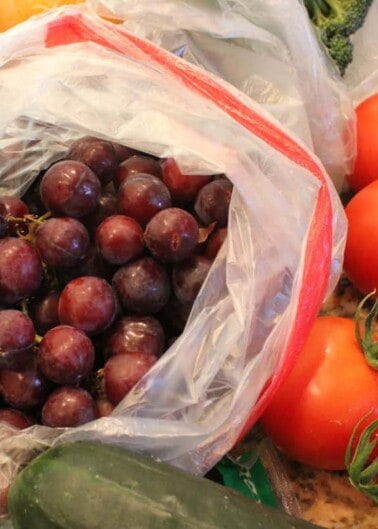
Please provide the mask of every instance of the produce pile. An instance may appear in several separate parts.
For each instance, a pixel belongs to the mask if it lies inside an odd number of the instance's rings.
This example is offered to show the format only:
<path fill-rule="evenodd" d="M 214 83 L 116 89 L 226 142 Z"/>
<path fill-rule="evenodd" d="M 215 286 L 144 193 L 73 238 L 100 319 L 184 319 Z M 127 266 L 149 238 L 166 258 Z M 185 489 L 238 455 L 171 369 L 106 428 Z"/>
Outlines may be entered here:
<path fill-rule="evenodd" d="M 183 174 L 175 157 L 159 157 L 96 135 L 84 135 L 70 142 L 64 155 L 39 171 L 23 196 L 0 194 L 0 422 L 8 431 L 18 433 L 35 425 L 57 429 L 74 428 L 109 416 L 152 368 L 183 332 L 192 309 L 227 236 L 233 184 L 226 174 Z M 342 277 L 314 323 L 294 366 L 261 414 L 257 432 L 268 436 L 279 450 L 293 460 L 315 468 L 348 471 L 351 483 L 376 502 L 378 423 L 378 348 L 377 344 L 378 282 L 378 93 L 364 100 L 355 110 L 357 151 L 353 171 L 347 175 L 340 197 L 348 223 Z M 229 526 L 226 512 L 237 513 L 240 527 L 266 524 L 277 514 L 276 528 L 307 527 L 311 525 L 248 504 L 238 496 L 225 496 L 223 489 L 206 480 L 114 447 L 76 442 L 48 449 L 20 472 L 10 490 L 11 517 L 16 528 L 25 529 L 33 516 L 35 523 L 51 529 L 64 510 L 66 528 L 89 527 L 100 520 L 104 527 L 114 527 L 130 517 L 154 524 L 160 515 L 176 520 L 177 527 L 198 527 L 199 522 L 218 529 Z M 329 56 L 343 77 L 353 57 L 352 35 L 362 26 L 372 1 L 304 0 L 304 6 Z M 282 162 L 294 144 L 286 130 L 276 142 L 277 130 L 263 134 L 269 118 L 248 128 L 259 112 L 253 108 L 245 121 L 230 105 L 234 90 L 226 87 L 219 115 L 231 107 L 230 117 L 258 138 L 257 144 L 245 142 L 240 152 L 259 158 L 259 141 L 276 149 Z M 285 316 L 289 295 L 298 287 L 288 266 L 277 297 L 276 320 Z M 87 27 L 74 25 L 74 53 L 87 38 L 92 52 L 102 45 L 102 60 L 113 46 L 85 34 Z M 149 53 L 137 39 L 130 44 L 126 38 L 115 54 L 136 46 L 128 59 L 136 62 Z M 7 512 L 9 481 L 0 481 L 0 515 Z M 351 293 L 353 310 L 340 311 L 337 301 L 346 288 Z M 313 170 L 304 163 L 306 148 L 301 143 L 293 161 L 310 174 Z M 177 66 L 171 58 L 160 71 L 156 66 L 156 79 Z M 65 48 L 58 37 L 41 55 Z M 201 515 L 189 490 L 198 494 L 203 489 Z M 70 503 L 84 492 L 92 499 L 85 504 Z M 274 176 L 274 168 L 264 159 L 267 178 Z M 308 179 L 309 204 L 317 192 Z M 220 514 L 206 505 L 205 497 L 217 504 Z M 168 485 L 162 501 L 161 472 Z M 281 341 L 272 333 L 269 338 L 281 348 Z M 112 42 L 116 37 L 109 28 L 105 36 Z M 110 509 L 116 518 L 101 519 Z M 334 258 L 339 248 L 326 249 Z M 339 136 L 349 134 L 340 124 Z M 210 391 L 225 391 L 221 384 Z M 214 87 L 210 81 L 202 92 Z M 204 452 L 211 449 L 206 438 Z M 191 124 L 191 114 L 182 128 Z M 262 329 L 261 343 L 268 333 Z M 214 85 L 221 95 L 222 85 Z M 287 141 L 286 150 L 278 143 Z M 176 413 L 169 408 L 169 419 Z M 63 488 L 57 493 L 55 483 Z"/>
<path fill-rule="evenodd" d="M 72 142 L 65 159 L 56 162 L 38 177 L 23 198 L 1 195 L 0 296 L 2 307 L 0 314 L 0 391 L 2 402 L 0 417 L 17 425 L 37 422 L 52 427 L 74 427 L 110 412 L 136 384 L 183 329 L 193 303 L 227 232 L 227 218 L 233 184 L 223 175 L 183 175 L 173 159 L 161 160 L 111 142 L 88 136 Z"/>

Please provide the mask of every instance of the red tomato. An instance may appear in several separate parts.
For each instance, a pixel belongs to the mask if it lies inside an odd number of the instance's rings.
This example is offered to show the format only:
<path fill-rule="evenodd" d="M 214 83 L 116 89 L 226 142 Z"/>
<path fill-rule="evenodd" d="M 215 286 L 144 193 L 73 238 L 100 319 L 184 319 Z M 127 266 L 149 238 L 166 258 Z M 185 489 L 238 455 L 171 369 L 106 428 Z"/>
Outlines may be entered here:
<path fill-rule="evenodd" d="M 341 470 L 345 468 L 345 452 L 354 428 L 361 418 L 372 410 L 369 420 L 378 419 L 378 372 L 369 367 L 355 337 L 353 319 L 338 317 L 318 317 L 315 321 L 304 347 L 295 366 L 277 393 L 261 419 L 261 423 L 265 431 L 281 451 L 294 460 L 318 468 L 330 470 Z"/>
<path fill-rule="evenodd" d="M 356 288 L 365 294 L 371 293 L 374 289 L 378 289 L 378 184 L 378 180 L 373 182 L 357 193 L 346 206 L 345 211 L 348 222 L 348 226 L 346 244 L 344 258 L 344 269 L 349 278 Z"/>
<path fill-rule="evenodd" d="M 348 182 L 350 186 L 354 191 L 358 191 L 370 183 L 378 178 L 378 93 L 371 96 L 358 105 L 356 109 L 356 129 L 357 153 L 354 170 L 352 174 L 348 176 Z"/>

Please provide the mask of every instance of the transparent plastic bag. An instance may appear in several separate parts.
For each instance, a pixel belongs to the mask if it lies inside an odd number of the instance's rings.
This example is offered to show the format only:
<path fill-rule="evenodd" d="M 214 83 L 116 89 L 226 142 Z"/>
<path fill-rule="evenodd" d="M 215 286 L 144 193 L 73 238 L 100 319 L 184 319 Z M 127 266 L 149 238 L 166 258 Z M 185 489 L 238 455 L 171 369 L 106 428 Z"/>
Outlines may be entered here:
<path fill-rule="evenodd" d="M 351 96 L 353 102 L 355 106 L 371 95 L 378 92 L 378 35 L 377 31 L 378 19 L 378 0 L 374 0 L 369 10 L 363 26 L 353 35 L 352 40 L 354 49 L 353 54 L 353 59 L 347 70 L 343 79 Z"/>
<path fill-rule="evenodd" d="M 88 4 L 100 14 L 117 18 L 132 32 L 184 57 L 189 62 L 198 65 L 224 79 L 262 105 L 312 149 L 321 160 L 337 189 L 341 189 L 344 178 L 353 163 L 355 154 L 354 115 L 350 100 L 344 86 L 320 45 L 302 2 L 289 0 L 240 0 L 236 2 L 232 0 L 161 0 L 157 2 L 149 0 L 87 0 Z"/>
<path fill-rule="evenodd" d="M 345 237 L 345 217 L 336 190 L 318 159 L 261 107 L 219 79 L 115 25 L 101 19 L 83 9 L 61 8 L 32 19 L 0 36 L 0 191 L 22 195 L 38 172 L 63 154 L 71 140 L 88 133 L 146 151 L 160 157 L 173 156 L 185 173 L 225 173 L 234 184 L 228 223 L 228 236 L 196 300 L 184 332 L 112 414 L 77 428 L 54 429 L 38 425 L 2 436 L 0 443 L 0 470 L 7 473 L 53 443 L 87 439 L 110 443 L 149 453 L 200 475 L 207 471 L 255 424 L 277 387 L 289 371 L 328 291 L 332 290 L 340 274 Z"/>

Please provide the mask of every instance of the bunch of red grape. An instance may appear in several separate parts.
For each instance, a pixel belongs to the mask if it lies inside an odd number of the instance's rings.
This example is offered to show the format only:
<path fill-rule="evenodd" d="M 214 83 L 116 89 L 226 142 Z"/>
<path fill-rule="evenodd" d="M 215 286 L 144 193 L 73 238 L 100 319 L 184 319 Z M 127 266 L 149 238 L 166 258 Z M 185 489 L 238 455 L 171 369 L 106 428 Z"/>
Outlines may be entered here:
<path fill-rule="evenodd" d="M 173 159 L 160 159 L 115 143 L 88 136 L 71 143 L 64 159 L 56 162 L 38 176 L 23 198 L 0 196 L 0 420 L 21 429 L 37 422 L 52 427 L 74 427 L 108 414 L 152 366 L 182 331 L 193 303 L 216 255 L 227 234 L 227 221 L 232 185 L 225 175 L 183 175 Z"/>

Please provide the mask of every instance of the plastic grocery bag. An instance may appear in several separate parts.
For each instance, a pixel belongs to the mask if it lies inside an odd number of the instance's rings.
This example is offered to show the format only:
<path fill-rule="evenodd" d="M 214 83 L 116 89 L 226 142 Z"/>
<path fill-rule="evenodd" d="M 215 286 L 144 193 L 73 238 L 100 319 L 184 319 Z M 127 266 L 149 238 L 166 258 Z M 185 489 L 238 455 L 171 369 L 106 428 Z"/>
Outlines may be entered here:
<path fill-rule="evenodd" d="M 320 158 L 338 190 L 342 187 L 345 176 L 351 168 L 355 156 L 354 113 L 346 90 L 337 72 L 324 53 L 302 2 L 289 0 L 240 0 L 236 2 L 232 0 L 161 0 L 157 2 L 149 0 L 87 0 L 88 4 L 100 14 L 117 18 L 132 32 L 182 56 L 187 60 L 226 80 L 261 104 L 281 122 L 305 142 Z"/>
<path fill-rule="evenodd" d="M 354 49 L 352 62 L 346 71 L 344 78 L 345 83 L 355 106 L 371 95 L 378 92 L 378 36 L 377 32 L 378 16 L 378 0 L 374 0 L 369 10 L 363 26 L 353 35 L 352 40 Z"/>
<path fill-rule="evenodd" d="M 174 156 L 184 173 L 225 173 L 234 184 L 229 215 L 228 236 L 196 300 L 184 332 L 112 414 L 77 428 L 55 429 L 37 425 L 12 434 L 0 425 L 0 469 L 9 475 L 40 450 L 58 442 L 89 439 L 146 452 L 195 473 L 205 473 L 254 425 L 282 380 L 290 370 L 327 292 L 333 289 L 341 271 L 345 234 L 345 217 L 336 190 L 318 159 L 260 106 L 223 81 L 164 50 L 83 9 L 71 8 L 56 9 L 30 20 L 0 35 L 0 191 L 22 195 L 39 171 L 64 154 L 71 140 L 88 133 L 163 157 Z"/>

